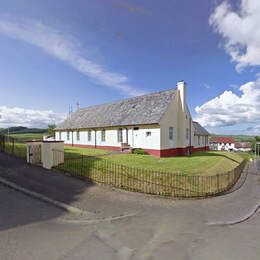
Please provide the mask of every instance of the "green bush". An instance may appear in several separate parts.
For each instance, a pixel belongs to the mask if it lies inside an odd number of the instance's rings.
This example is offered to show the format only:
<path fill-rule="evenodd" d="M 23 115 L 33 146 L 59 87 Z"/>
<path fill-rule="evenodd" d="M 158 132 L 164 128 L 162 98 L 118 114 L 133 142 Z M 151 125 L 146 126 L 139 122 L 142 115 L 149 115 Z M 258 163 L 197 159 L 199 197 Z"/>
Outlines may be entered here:
<path fill-rule="evenodd" d="M 133 149 L 132 152 L 133 154 L 146 155 L 148 154 L 146 151 L 140 148 L 135 148 L 137 149 Z"/>

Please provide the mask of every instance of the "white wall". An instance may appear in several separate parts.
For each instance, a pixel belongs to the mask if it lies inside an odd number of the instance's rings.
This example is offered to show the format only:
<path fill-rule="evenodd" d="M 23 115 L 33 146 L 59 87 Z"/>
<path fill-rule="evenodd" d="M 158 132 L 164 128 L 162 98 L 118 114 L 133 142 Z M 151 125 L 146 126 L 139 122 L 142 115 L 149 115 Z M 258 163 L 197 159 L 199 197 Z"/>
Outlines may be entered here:
<path fill-rule="evenodd" d="M 167 149 L 174 148 L 178 147 L 180 142 L 179 137 L 180 127 L 178 124 L 178 111 L 179 107 L 177 106 L 182 105 L 178 103 L 178 97 L 175 96 L 173 100 L 171 102 L 169 106 L 161 120 L 160 124 L 161 128 L 161 138 L 160 136 L 161 142 L 161 149 Z M 173 140 L 172 142 L 169 138 L 169 130 L 170 126 L 174 128 L 173 135 Z"/>
<path fill-rule="evenodd" d="M 217 144 L 218 150 L 223 150 L 224 147 L 225 150 L 234 149 L 235 148 L 235 144 L 233 143 L 232 142 L 229 146 L 229 143 L 224 144 L 226 143 L 219 143 Z"/>
<path fill-rule="evenodd" d="M 70 131 L 70 139 L 68 142 L 67 137 L 67 132 L 65 131 L 61 131 L 61 139 L 60 136 L 59 131 L 56 131 L 55 134 L 55 140 L 58 141 L 64 141 L 65 144 L 67 144 L 71 143 L 72 137 L 71 139 L 72 135 Z"/>
<path fill-rule="evenodd" d="M 105 129 L 105 141 L 101 141 L 101 133 L 102 129 L 97 130 L 96 133 L 96 142 L 97 146 L 106 146 L 121 147 L 121 143 L 118 142 L 117 137 L 117 129 L 107 129 L 109 128 Z"/>
<path fill-rule="evenodd" d="M 160 122 L 161 130 L 161 149 L 180 148 L 186 147 L 190 145 L 193 145 L 194 128 L 192 123 L 192 119 L 187 105 L 185 105 L 183 109 L 182 102 L 179 91 L 172 101 L 168 107 L 165 113 Z M 172 142 L 169 138 L 169 127 L 174 127 L 174 141 Z M 191 133 L 191 144 L 190 143 L 190 133 L 187 140 L 186 135 L 186 131 L 187 127 Z M 189 124 L 191 119 L 191 125 Z"/>
<path fill-rule="evenodd" d="M 139 126 L 139 130 L 134 130 L 133 126 L 132 128 L 128 130 L 128 137 L 129 145 L 134 148 L 152 149 L 159 150 L 160 150 L 160 130 L 159 126 Z M 146 132 L 150 132 L 152 134 L 149 136 L 147 136 Z"/>
<path fill-rule="evenodd" d="M 198 135 L 194 135 L 193 144 L 193 146 L 198 148 L 199 147 L 204 147 L 209 145 L 208 143 L 208 139 L 207 136 L 201 136 L 199 137 Z M 200 141 L 199 143 L 199 139 L 200 137 Z"/>
<path fill-rule="evenodd" d="M 159 126 L 149 125 L 151 126 L 135 126 L 140 128 L 138 130 L 134 130 L 133 131 L 134 127 L 128 127 L 128 132 L 125 128 L 121 127 L 122 129 L 123 143 L 127 143 L 127 133 L 128 133 L 128 143 L 131 147 L 135 148 L 154 149 L 160 149 L 160 130 Z M 73 139 L 72 138 L 72 131 L 69 131 L 69 140 L 67 140 L 67 131 L 61 131 L 61 140 L 66 144 L 72 144 L 72 140 L 73 140 L 73 144 L 78 145 L 88 145 L 95 146 L 95 131 L 91 129 L 91 141 L 88 141 L 88 130 L 80 130 L 80 140 L 77 140 L 77 131 L 73 131 Z M 101 133 L 102 129 L 96 129 L 96 146 L 106 146 L 121 147 L 121 142 L 118 142 L 117 132 L 119 128 L 105 128 L 105 141 L 101 141 Z M 55 140 L 59 140 L 59 133 L 60 132 L 56 131 L 55 136 Z M 151 135 L 149 136 L 146 135 L 146 132 L 151 132 Z"/>

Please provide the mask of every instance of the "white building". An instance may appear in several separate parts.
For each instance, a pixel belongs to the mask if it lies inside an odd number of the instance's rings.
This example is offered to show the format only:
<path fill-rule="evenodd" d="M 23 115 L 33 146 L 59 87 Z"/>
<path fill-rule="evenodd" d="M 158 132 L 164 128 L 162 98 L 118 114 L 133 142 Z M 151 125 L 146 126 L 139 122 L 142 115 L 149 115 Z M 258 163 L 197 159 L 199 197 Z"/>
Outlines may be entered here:
<path fill-rule="evenodd" d="M 235 150 L 244 152 L 248 152 L 252 150 L 252 146 L 251 142 L 236 142 L 235 145 Z"/>
<path fill-rule="evenodd" d="M 235 142 L 233 138 L 229 137 L 214 137 L 210 139 L 210 149 L 213 150 L 224 150 L 226 151 L 235 150 Z"/>
<path fill-rule="evenodd" d="M 74 113 L 66 120 L 56 128 L 55 139 L 64 141 L 66 145 L 82 147 L 90 147 L 113 150 L 121 150 L 125 148 L 141 148 L 147 151 L 147 153 L 163 157 L 179 155 L 185 155 L 197 150 L 207 150 L 209 145 L 208 142 L 208 132 L 201 126 L 197 123 L 193 122 L 186 101 L 186 83 L 182 81 L 177 83 L 177 88 L 127 99 L 111 103 L 88 107 L 80 110 Z"/>

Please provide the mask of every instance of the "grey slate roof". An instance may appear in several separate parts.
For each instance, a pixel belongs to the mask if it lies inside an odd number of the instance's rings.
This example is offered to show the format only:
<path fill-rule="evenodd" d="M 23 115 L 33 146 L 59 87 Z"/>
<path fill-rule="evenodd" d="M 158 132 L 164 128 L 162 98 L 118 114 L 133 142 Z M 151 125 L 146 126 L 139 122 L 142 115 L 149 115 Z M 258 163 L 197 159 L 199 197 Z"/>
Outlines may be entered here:
<path fill-rule="evenodd" d="M 197 135 L 202 135 L 206 136 L 204 135 L 209 135 L 209 132 L 204 128 L 197 122 L 193 121 L 194 130 L 194 134 Z"/>
<path fill-rule="evenodd" d="M 93 106 L 81 109 L 73 114 L 69 118 L 59 125 L 57 126 L 56 130 L 74 129 L 87 128 L 94 128 L 116 126 L 141 125 L 144 124 L 155 124 L 159 123 L 162 117 L 168 106 L 172 100 L 176 95 L 176 89 L 172 89 L 168 90 L 159 92 L 122 100 L 116 102 Z"/>

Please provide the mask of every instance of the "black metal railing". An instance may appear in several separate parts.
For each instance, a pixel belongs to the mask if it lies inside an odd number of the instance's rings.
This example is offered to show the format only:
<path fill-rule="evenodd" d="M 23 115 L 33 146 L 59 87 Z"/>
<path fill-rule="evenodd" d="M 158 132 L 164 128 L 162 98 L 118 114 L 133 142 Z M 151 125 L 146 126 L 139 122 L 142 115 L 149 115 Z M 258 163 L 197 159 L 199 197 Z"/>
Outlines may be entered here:
<path fill-rule="evenodd" d="M 227 191 L 238 181 L 246 164 L 246 159 L 234 169 L 226 173 L 209 176 L 190 176 L 182 174 L 178 172 L 169 172 L 142 168 L 132 167 L 115 163 L 103 158 L 97 157 L 82 156 L 70 158 L 65 158 L 64 163 L 57 166 L 56 168 L 69 173 L 74 176 L 83 177 L 95 182 L 110 185 L 117 188 L 121 188 L 126 190 L 159 195 L 179 197 L 205 197 L 217 195 Z M 54 159 L 58 161 L 60 157 L 64 158 L 63 152 L 55 150 L 53 152 Z"/>
<path fill-rule="evenodd" d="M 0 151 L 3 152 L 22 158 L 26 159 L 26 152 L 27 150 L 26 143 L 18 139 L 14 138 L 10 136 L 4 135 L 0 135 Z"/>

